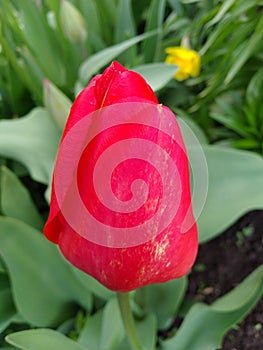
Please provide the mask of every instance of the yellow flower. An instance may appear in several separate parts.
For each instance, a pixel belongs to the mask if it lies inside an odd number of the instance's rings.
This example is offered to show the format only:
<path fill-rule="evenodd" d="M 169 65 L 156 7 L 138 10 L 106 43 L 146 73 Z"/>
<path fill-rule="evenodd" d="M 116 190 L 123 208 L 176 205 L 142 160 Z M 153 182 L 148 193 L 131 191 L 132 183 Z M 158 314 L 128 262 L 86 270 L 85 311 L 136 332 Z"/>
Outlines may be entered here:
<path fill-rule="evenodd" d="M 168 55 L 166 58 L 165 63 L 178 65 L 178 69 L 173 77 L 179 81 L 186 80 L 189 76 L 193 77 L 197 77 L 200 72 L 200 58 L 199 54 L 195 51 L 184 47 L 168 47 L 165 51 Z"/>

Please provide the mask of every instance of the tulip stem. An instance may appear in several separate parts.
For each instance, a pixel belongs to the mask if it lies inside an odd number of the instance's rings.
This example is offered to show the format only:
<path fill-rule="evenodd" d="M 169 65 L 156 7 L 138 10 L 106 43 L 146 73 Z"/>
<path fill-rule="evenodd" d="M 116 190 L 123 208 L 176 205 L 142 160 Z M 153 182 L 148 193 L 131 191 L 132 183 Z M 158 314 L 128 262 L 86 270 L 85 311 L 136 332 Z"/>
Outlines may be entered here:
<path fill-rule="evenodd" d="M 127 293 L 118 292 L 117 295 L 120 310 L 123 322 L 126 332 L 128 338 L 131 346 L 133 350 L 143 350 L 143 348 L 138 338 L 137 333 L 135 327 L 134 319 L 132 313 L 130 305 L 130 295 L 131 294 Z"/>

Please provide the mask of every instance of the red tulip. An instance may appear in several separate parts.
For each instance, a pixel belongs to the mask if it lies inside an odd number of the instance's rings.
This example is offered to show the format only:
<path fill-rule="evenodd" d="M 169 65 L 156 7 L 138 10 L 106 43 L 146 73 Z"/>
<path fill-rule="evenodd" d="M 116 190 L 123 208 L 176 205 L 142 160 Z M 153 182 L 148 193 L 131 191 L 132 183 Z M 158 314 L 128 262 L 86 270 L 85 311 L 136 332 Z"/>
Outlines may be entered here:
<path fill-rule="evenodd" d="M 58 244 L 63 254 L 72 264 L 98 280 L 109 289 L 123 292 L 133 290 L 148 284 L 164 282 L 185 275 L 193 265 L 197 252 L 197 227 L 192 213 L 188 161 L 182 137 L 175 117 L 169 109 L 159 104 L 153 91 L 139 74 L 127 70 L 118 63 L 114 61 L 104 73 L 93 78 L 90 83 L 79 95 L 73 105 L 64 131 L 56 162 L 53 178 L 50 214 L 44 229 L 44 233 L 48 239 Z"/>

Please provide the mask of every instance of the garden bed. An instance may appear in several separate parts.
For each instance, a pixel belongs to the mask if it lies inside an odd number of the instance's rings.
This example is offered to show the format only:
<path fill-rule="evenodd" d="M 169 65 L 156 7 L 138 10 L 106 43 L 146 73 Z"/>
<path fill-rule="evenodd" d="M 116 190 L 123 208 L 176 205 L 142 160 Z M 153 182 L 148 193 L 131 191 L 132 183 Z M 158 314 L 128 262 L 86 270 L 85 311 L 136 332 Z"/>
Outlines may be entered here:
<path fill-rule="evenodd" d="M 188 297 L 193 297 L 199 301 L 203 301 L 209 304 L 235 287 L 244 279 L 256 268 L 263 263 L 262 245 L 263 241 L 262 231 L 263 215 L 263 211 L 252 211 L 241 218 L 230 228 L 224 233 L 215 239 L 200 246 L 198 257 L 195 266 L 194 270 L 189 279 Z M 226 335 L 223 343 L 222 350 L 259 350 L 263 349 L 263 300 L 261 300 L 251 313 L 236 328 L 232 330 Z"/>

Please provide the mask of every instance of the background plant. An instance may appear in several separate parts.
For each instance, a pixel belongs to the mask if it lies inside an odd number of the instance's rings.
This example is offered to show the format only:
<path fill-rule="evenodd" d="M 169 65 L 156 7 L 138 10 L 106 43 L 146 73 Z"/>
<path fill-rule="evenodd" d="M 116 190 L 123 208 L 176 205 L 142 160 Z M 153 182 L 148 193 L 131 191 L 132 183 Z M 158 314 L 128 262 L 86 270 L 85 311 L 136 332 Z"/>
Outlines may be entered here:
<path fill-rule="evenodd" d="M 1 169 L 0 196 L 0 324 L 2 348 L 50 349 L 123 349 L 127 347 L 115 296 L 88 276 L 68 265 L 58 252 L 41 234 L 48 210 L 49 186 L 55 157 L 61 133 L 61 125 L 50 105 L 44 98 L 43 86 L 54 86 L 59 95 L 53 93 L 47 98 L 67 99 L 68 105 L 94 74 L 98 73 L 114 59 L 144 75 L 158 95 L 160 102 L 169 106 L 190 125 L 201 143 L 207 159 L 209 174 L 209 193 L 204 209 L 198 221 L 201 243 L 217 236 L 243 214 L 252 209 L 263 208 L 262 113 L 262 92 L 263 28 L 262 1 L 256 0 L 199 1 L 159 0 L 132 1 L 128 0 L 95 1 L 77 0 L 70 2 L 83 18 L 81 31 L 84 35 L 72 40 L 65 28 L 61 0 L 25 1 L 0 0 L 0 7 L 0 156 Z M 262 266 L 260 266 L 237 287 L 211 305 L 195 302 L 190 307 L 184 299 L 189 276 L 161 285 L 148 286 L 133 293 L 133 308 L 139 333 L 146 349 L 155 349 L 157 342 L 160 349 L 217 349 L 225 333 L 254 307 L 263 293 Z M 193 49 L 200 53 L 202 63 L 200 76 L 180 83 L 173 79 L 176 67 L 164 65 L 166 47 L 179 45 L 187 37 Z M 184 317 L 184 323 L 166 340 L 157 339 L 157 330 L 168 327 L 177 314 Z M 59 117 L 66 120 L 66 112 L 61 108 Z M 189 152 L 192 146 L 186 141 Z M 202 331 L 209 327 L 209 333 Z M 42 85 L 45 78 L 48 84 Z"/>

